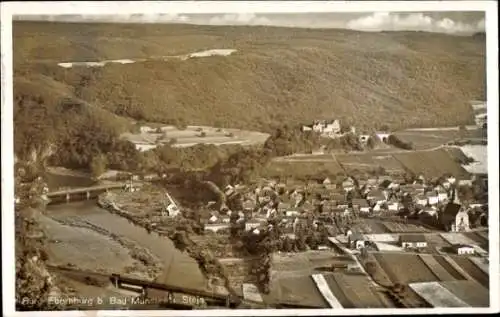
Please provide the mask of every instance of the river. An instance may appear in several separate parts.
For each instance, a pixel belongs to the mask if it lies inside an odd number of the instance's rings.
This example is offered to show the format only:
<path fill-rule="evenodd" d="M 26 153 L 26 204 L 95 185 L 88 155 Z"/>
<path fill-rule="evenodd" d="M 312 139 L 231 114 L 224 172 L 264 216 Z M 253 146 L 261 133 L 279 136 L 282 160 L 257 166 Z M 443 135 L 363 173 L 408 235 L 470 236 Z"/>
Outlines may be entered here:
<path fill-rule="evenodd" d="M 130 245 L 134 245 L 134 249 L 149 253 L 155 260 L 158 266 L 163 267 L 159 282 L 179 286 L 202 289 L 207 285 L 206 280 L 194 259 L 176 249 L 171 240 L 153 233 L 149 234 L 144 228 L 135 225 L 124 218 L 109 212 L 97 206 L 95 200 L 48 206 L 45 215 L 41 216 L 41 222 L 44 226 L 50 240 L 49 249 L 50 261 L 56 264 L 66 264 L 71 263 L 82 269 L 95 270 L 103 270 L 110 273 L 129 273 L 133 275 L 146 278 L 145 274 L 141 276 L 141 271 L 146 271 L 144 265 L 131 256 Z M 68 176 L 52 175 L 48 178 L 49 188 L 54 189 L 61 186 L 68 187 L 88 186 L 90 181 Z M 123 239 L 128 242 L 126 247 L 123 243 Z M 120 239 L 113 238 L 114 234 Z"/>

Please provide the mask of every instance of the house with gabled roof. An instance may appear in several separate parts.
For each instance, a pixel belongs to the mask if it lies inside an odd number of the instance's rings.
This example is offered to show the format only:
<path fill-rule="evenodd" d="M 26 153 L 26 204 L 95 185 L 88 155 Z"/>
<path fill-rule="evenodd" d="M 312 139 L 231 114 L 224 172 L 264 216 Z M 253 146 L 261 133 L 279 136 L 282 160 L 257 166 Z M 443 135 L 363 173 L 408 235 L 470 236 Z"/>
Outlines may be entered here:
<path fill-rule="evenodd" d="M 427 206 L 428 202 L 427 197 L 423 194 L 419 194 L 414 197 L 414 201 L 415 205 L 420 206 L 422 207 Z"/>
<path fill-rule="evenodd" d="M 375 204 L 380 203 L 386 202 L 387 199 L 383 192 L 384 191 L 382 191 L 378 189 L 373 189 L 367 194 L 366 199 Z"/>
<path fill-rule="evenodd" d="M 475 249 L 473 246 L 464 244 L 455 244 L 451 246 L 451 247 L 454 252 L 459 255 L 471 255 L 475 254 Z"/>
<path fill-rule="evenodd" d="M 431 205 L 437 205 L 439 202 L 439 196 L 436 191 L 430 191 L 425 194 L 425 195 L 427 199 L 428 204 Z"/>
<path fill-rule="evenodd" d="M 315 207 L 311 202 L 307 201 L 306 201 L 300 206 L 300 210 L 301 209 L 304 211 L 310 212 L 315 211 Z"/>
<path fill-rule="evenodd" d="M 361 209 L 365 209 L 364 212 L 368 208 L 369 210 L 369 206 L 368 201 L 362 198 L 353 198 L 352 201 L 352 207 L 357 210 L 360 211 L 362 211 Z"/>
<path fill-rule="evenodd" d="M 243 210 L 246 211 L 253 212 L 257 209 L 257 205 L 255 201 L 251 200 L 245 200 L 242 204 Z"/>
<path fill-rule="evenodd" d="M 351 177 L 346 177 L 342 183 L 342 187 L 344 190 L 345 191 L 349 191 L 354 190 L 355 186 L 355 183 L 353 178 Z"/>
<path fill-rule="evenodd" d="M 462 205 L 457 203 L 449 202 L 445 207 L 442 213 L 441 212 L 440 222 L 444 229 L 448 231 L 459 232 L 468 231 L 470 230 L 469 219 L 468 213 Z"/>
<path fill-rule="evenodd" d="M 401 234 L 399 237 L 399 243 L 401 247 L 406 248 L 426 248 L 427 246 L 427 241 L 424 234 Z"/>
<path fill-rule="evenodd" d="M 365 247 L 367 239 L 361 234 L 359 233 L 352 233 L 348 234 L 348 243 L 351 249 L 357 249 L 359 250 Z"/>

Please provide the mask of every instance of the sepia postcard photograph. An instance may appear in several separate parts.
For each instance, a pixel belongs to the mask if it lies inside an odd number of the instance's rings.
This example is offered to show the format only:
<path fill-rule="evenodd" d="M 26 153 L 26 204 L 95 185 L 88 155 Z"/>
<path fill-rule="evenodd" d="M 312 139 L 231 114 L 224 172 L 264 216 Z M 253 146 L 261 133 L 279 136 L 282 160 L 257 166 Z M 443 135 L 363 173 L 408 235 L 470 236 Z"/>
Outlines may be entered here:
<path fill-rule="evenodd" d="M 498 33 L 496 1 L 302 1 L 180 1 L 166 2 L 131 1 L 127 2 L 2 2 L 2 292 L 5 316 L 146 316 L 347 315 L 433 313 L 499 313 L 498 116 Z"/>

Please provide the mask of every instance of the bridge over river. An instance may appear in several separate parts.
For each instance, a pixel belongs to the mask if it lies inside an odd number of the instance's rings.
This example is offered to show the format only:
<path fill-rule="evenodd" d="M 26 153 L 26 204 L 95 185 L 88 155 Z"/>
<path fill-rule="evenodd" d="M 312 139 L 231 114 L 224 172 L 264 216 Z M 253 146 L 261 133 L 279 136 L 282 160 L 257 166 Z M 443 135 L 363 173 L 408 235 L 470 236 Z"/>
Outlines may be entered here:
<path fill-rule="evenodd" d="M 73 201 L 88 200 L 98 197 L 101 194 L 110 190 L 135 188 L 143 186 L 142 183 L 120 182 L 113 182 L 115 183 L 97 185 L 89 187 L 74 188 L 62 190 L 55 191 L 47 193 L 46 196 L 49 200 L 49 204 L 54 204 Z"/>

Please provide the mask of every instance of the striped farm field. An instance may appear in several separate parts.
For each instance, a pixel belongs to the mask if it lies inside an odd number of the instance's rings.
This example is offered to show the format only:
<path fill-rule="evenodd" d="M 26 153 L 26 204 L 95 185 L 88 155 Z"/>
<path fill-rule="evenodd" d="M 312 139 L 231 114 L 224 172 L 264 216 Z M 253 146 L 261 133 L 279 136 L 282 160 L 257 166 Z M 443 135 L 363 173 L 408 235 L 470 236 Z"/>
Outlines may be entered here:
<path fill-rule="evenodd" d="M 341 166 L 333 160 L 327 161 L 299 161 L 275 160 L 268 165 L 264 172 L 265 176 L 269 177 L 292 176 L 297 179 L 310 177 L 312 176 L 316 176 L 321 173 L 325 173 L 326 176 L 331 175 L 345 175 L 345 172 Z"/>
<path fill-rule="evenodd" d="M 423 227 L 412 224 L 399 223 L 395 222 L 383 222 L 384 226 L 386 227 L 388 231 L 395 233 L 402 233 L 409 232 L 407 233 L 413 232 L 411 233 L 422 232 L 429 232 L 430 230 Z"/>
<path fill-rule="evenodd" d="M 339 162 L 347 171 L 351 172 L 356 170 L 361 171 L 373 170 L 381 167 L 386 170 L 386 172 L 390 174 L 395 173 L 399 173 L 404 172 L 404 166 L 399 162 L 389 153 L 351 153 L 349 154 L 336 154 L 335 157 Z"/>
<path fill-rule="evenodd" d="M 370 283 L 370 280 L 366 276 L 362 275 L 349 275 L 341 273 L 334 273 L 335 279 L 345 295 L 352 304 L 353 302 L 355 308 L 379 308 L 384 306 L 380 299 L 377 295 L 375 290 Z"/>
<path fill-rule="evenodd" d="M 459 272 L 447 261 L 446 262 L 445 258 L 442 256 L 435 255 L 434 258 L 441 266 L 442 267 L 456 280 L 465 280 L 466 278 Z"/>
<path fill-rule="evenodd" d="M 452 155 L 443 148 L 430 151 L 417 151 L 405 153 L 399 153 L 393 154 L 395 158 L 409 170 L 415 174 L 422 174 L 426 177 L 431 178 L 445 174 L 450 174 L 459 179 L 468 179 L 470 176 L 468 172 L 462 167 Z"/>
<path fill-rule="evenodd" d="M 467 233 L 462 233 L 465 237 L 473 241 L 479 246 L 484 249 L 487 250 L 489 249 L 489 240 L 480 234 L 479 233 L 481 232 L 465 232 Z"/>
<path fill-rule="evenodd" d="M 380 265 L 387 274 L 393 283 L 399 283 L 404 284 L 425 282 L 438 281 L 439 279 L 418 256 L 419 255 L 409 254 L 380 253 L 374 255 Z"/>
<path fill-rule="evenodd" d="M 437 262 L 434 256 L 429 254 L 420 254 L 419 257 L 439 279 L 441 281 L 446 281 L 455 280 L 455 279 L 446 269 L 441 266 L 439 262 Z"/>
<path fill-rule="evenodd" d="M 489 289 L 489 275 L 484 272 L 475 264 L 467 258 L 466 257 L 458 256 L 450 256 L 451 259 L 457 264 L 468 274 L 475 280 L 485 287 Z"/>

